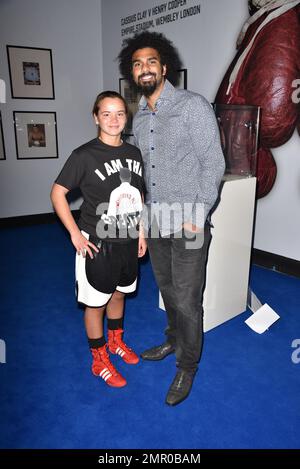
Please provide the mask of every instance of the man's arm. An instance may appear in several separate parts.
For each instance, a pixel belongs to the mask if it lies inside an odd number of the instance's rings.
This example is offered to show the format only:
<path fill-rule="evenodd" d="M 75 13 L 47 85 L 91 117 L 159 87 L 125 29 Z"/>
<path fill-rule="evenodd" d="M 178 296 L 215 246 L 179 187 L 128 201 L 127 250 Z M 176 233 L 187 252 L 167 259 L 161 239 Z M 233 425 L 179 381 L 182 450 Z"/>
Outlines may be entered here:
<path fill-rule="evenodd" d="M 208 214 L 217 199 L 220 184 L 225 168 L 225 164 L 223 152 L 221 146 L 218 126 L 213 109 L 205 98 L 199 95 L 193 95 L 187 104 L 185 115 L 185 121 L 191 142 L 194 149 L 196 161 L 194 177 L 197 182 L 199 189 L 196 194 L 195 201 L 192 212 L 192 216 L 191 220 L 186 220 L 185 226 L 188 230 L 187 222 L 199 228 L 203 227 Z M 198 210 L 198 217 L 196 216 Z"/>

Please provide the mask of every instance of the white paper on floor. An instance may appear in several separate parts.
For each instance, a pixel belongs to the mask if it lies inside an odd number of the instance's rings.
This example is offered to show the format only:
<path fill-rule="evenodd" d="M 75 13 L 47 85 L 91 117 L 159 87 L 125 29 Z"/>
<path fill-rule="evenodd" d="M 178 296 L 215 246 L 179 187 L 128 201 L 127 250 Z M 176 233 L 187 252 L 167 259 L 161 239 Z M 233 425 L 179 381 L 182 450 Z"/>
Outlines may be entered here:
<path fill-rule="evenodd" d="M 263 304 L 253 315 L 248 318 L 245 322 L 251 329 L 260 334 L 266 331 L 273 323 L 277 321 L 281 317 L 267 304 Z"/>

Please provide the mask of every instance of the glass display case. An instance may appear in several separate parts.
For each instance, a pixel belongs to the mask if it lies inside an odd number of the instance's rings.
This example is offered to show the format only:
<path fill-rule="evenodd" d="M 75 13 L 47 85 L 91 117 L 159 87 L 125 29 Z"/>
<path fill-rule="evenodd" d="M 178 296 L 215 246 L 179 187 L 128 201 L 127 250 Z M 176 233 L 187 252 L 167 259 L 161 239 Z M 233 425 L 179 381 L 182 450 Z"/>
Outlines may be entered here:
<path fill-rule="evenodd" d="M 248 177 L 256 176 L 257 152 L 260 117 L 260 107 L 247 105 L 213 104 L 220 130 L 221 142 L 226 162 L 226 168 L 225 175 Z"/>

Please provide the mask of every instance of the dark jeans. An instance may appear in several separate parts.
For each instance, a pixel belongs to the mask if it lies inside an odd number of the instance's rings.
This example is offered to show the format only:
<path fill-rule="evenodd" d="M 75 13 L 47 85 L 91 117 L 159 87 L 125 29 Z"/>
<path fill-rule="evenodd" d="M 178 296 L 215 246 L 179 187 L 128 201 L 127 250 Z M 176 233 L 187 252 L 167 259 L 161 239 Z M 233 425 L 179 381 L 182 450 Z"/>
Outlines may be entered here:
<path fill-rule="evenodd" d="M 163 237 L 156 239 L 148 238 L 148 246 L 154 274 L 166 308 L 168 324 L 166 331 L 167 341 L 176 347 L 176 360 L 179 368 L 195 371 L 201 355 L 203 342 L 203 309 L 202 302 L 205 280 L 207 253 L 211 237 L 209 225 L 205 225 L 204 240 L 202 247 L 195 249 L 186 249 L 187 238 L 178 238 L 174 235 L 169 238 Z"/>

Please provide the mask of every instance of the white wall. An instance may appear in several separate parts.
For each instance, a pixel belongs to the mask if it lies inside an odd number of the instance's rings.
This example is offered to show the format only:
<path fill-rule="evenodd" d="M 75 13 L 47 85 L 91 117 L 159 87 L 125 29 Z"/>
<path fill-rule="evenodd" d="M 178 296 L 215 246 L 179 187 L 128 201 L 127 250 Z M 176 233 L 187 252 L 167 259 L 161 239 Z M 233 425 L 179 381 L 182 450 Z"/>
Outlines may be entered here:
<path fill-rule="evenodd" d="M 235 53 L 235 42 L 243 23 L 248 16 L 247 0 L 186 0 L 186 4 L 174 10 L 168 11 L 164 14 L 179 11 L 201 3 L 201 14 L 181 19 L 149 30 L 163 32 L 177 47 L 188 70 L 188 88 L 202 94 L 212 101 L 225 72 Z M 278 166 L 278 177 L 272 192 L 266 197 L 258 201 L 254 247 L 263 250 L 298 260 L 300 260 L 300 244 L 299 240 L 300 226 L 299 208 L 300 204 L 300 141 L 299 136 L 295 134 L 290 142 L 273 152 Z M 111 0 L 103 2 L 102 11 L 104 87 L 118 89 L 118 83 L 119 73 L 116 59 L 121 47 L 122 42 L 121 29 L 126 27 L 121 25 L 121 19 L 164 3 L 156 0 Z"/>
<path fill-rule="evenodd" d="M 172 40 L 179 51 L 185 67 L 188 71 L 188 88 L 203 94 L 208 100 L 213 100 L 219 84 L 223 76 L 223 73 L 235 52 L 235 44 L 242 22 L 247 16 L 247 3 L 242 0 L 186 0 L 186 5 L 166 12 L 165 14 L 177 12 L 184 9 L 201 4 L 201 14 L 185 18 L 149 29 L 151 31 L 163 32 L 168 38 Z M 118 64 L 115 59 L 120 51 L 122 40 L 130 35 L 121 36 L 121 30 L 126 27 L 121 25 L 121 19 L 144 10 L 165 3 L 153 0 L 112 0 L 103 2 L 102 11 L 104 87 L 113 87 L 118 90 Z M 162 15 L 157 14 L 153 19 Z"/>
<path fill-rule="evenodd" d="M 257 206 L 256 224 L 254 244 L 255 248 L 283 256 L 300 261 L 300 138 L 296 131 L 291 139 L 284 145 L 278 148 L 272 150 L 277 166 L 277 178 L 274 186 L 271 192 L 265 197 L 259 200 Z"/>
<path fill-rule="evenodd" d="M 95 136 L 95 129 L 91 115 L 91 109 L 95 97 L 102 88 L 102 45 L 101 22 L 101 0 L 50 0 L 0 0 L 0 78 L 5 80 L 7 87 L 7 103 L 0 105 L 3 121 L 6 152 L 6 161 L 0 161 L 0 217 L 7 217 L 52 212 L 49 194 L 53 182 L 64 162 L 74 148 Z M 31 100 L 11 99 L 6 49 L 7 44 L 21 46 L 47 48 L 52 49 L 54 74 L 55 100 Z M 59 159 L 17 160 L 16 155 L 13 119 L 13 110 L 24 111 L 56 111 L 58 128 L 58 145 Z M 77 201 L 72 208 L 79 206 Z"/>

